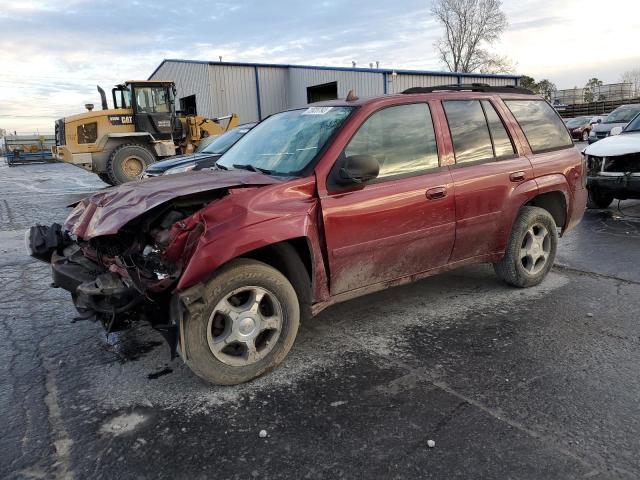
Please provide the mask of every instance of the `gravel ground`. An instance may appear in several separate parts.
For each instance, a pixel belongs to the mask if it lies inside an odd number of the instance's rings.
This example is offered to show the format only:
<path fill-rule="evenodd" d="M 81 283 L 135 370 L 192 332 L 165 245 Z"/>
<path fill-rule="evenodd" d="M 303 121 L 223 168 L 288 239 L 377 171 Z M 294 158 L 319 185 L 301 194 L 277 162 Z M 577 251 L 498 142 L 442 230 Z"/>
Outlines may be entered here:
<path fill-rule="evenodd" d="M 276 372 L 238 388 L 205 385 L 178 360 L 171 362 L 161 336 L 144 325 L 107 337 L 97 324 L 73 321 L 74 310 L 66 292 L 50 288 L 49 268 L 24 254 L 24 229 L 36 222 L 45 224 L 64 219 L 67 204 L 106 186 L 95 176 L 63 164 L 32 165 L 10 168 L 0 165 L 0 402 L 6 424 L 0 442 L 0 478 L 439 478 L 563 478 L 640 478 L 640 327 L 637 313 L 640 309 L 640 202 L 624 202 L 605 211 L 589 211 L 582 225 L 562 238 L 557 267 L 542 285 L 521 291 L 499 283 L 488 266 L 466 268 L 332 307 L 303 325 L 290 356 Z"/>

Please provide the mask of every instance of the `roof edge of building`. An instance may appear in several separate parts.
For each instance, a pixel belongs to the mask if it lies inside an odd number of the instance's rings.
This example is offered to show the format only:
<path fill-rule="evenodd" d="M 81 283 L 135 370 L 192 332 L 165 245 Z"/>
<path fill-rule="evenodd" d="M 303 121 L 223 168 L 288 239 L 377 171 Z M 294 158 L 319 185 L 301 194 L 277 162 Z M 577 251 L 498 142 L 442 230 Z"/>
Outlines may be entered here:
<path fill-rule="evenodd" d="M 311 65 L 281 64 L 241 62 L 228 62 L 180 59 L 164 59 L 156 68 L 149 77 L 150 80 L 166 62 L 178 63 L 235 66 L 298 69 L 307 69 L 337 71 L 344 71 L 364 73 L 401 74 L 413 75 L 446 76 L 451 76 L 463 78 L 476 77 L 501 78 L 504 79 L 520 79 L 522 75 L 498 74 L 489 74 L 462 72 L 448 72 L 421 70 L 393 69 L 389 69 L 358 67 L 315 66 Z"/>

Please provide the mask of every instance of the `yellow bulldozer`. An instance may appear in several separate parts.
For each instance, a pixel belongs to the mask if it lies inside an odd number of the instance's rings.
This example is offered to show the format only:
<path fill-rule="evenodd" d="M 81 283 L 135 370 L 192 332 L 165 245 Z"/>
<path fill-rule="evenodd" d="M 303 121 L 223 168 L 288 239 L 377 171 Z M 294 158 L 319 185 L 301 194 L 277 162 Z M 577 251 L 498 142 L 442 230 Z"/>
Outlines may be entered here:
<path fill-rule="evenodd" d="M 97 174 L 103 181 L 111 185 L 116 185 L 137 179 L 148 165 L 160 159 L 174 155 L 191 153 L 204 138 L 219 135 L 237 126 L 240 120 L 236 114 L 210 119 L 185 112 L 176 111 L 175 104 L 176 89 L 173 81 L 128 81 L 112 88 L 113 108 L 109 108 L 104 90 L 98 86 L 103 110 L 95 110 L 92 104 L 85 105 L 87 112 L 60 119 L 55 122 L 55 144 L 52 148 L 53 157 Z"/>

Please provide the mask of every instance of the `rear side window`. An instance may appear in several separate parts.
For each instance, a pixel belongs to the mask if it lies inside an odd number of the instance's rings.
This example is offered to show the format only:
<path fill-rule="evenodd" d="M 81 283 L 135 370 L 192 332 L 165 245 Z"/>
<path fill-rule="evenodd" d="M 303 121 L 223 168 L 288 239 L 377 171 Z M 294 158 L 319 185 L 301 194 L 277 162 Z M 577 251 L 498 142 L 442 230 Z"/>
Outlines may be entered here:
<path fill-rule="evenodd" d="M 493 157 L 493 148 L 486 119 L 479 100 L 456 100 L 443 102 L 452 138 L 456 163 L 463 163 L 489 159 Z"/>
<path fill-rule="evenodd" d="M 494 153 L 496 158 L 502 158 L 512 156 L 516 153 L 510 138 L 501 120 L 490 101 L 482 101 L 482 105 L 485 112 L 494 147 Z"/>
<path fill-rule="evenodd" d="M 378 178 L 386 178 L 418 172 L 438 167 L 439 163 L 433 123 L 428 105 L 423 103 L 417 103 L 386 108 L 375 113 L 366 120 L 351 140 L 345 150 L 345 155 L 370 155 L 378 160 L 380 167 Z"/>
<path fill-rule="evenodd" d="M 505 100 L 505 103 L 511 111 L 522 129 L 528 141 L 533 152 L 536 153 L 569 147 L 573 145 L 571 138 L 566 127 L 556 112 L 546 101 L 540 100 Z"/>

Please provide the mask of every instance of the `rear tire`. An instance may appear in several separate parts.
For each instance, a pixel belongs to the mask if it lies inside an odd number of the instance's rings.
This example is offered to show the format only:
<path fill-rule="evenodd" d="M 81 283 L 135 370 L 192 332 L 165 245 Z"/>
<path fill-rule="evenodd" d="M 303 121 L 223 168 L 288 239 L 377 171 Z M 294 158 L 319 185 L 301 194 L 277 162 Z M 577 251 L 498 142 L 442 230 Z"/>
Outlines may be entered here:
<path fill-rule="evenodd" d="M 120 146 L 113 151 L 109 157 L 106 168 L 106 172 L 110 180 L 112 185 L 117 185 L 138 179 L 146 167 L 155 162 L 156 159 L 153 153 L 143 145 L 135 144 L 126 144 Z"/>
<path fill-rule="evenodd" d="M 539 284 L 546 276 L 553 265 L 556 253 L 558 236 L 556 223 L 548 211 L 538 207 L 524 206 L 513 225 L 512 230 L 504 257 L 500 262 L 494 263 L 494 270 L 499 278 L 511 285 L 523 288 Z"/>
<path fill-rule="evenodd" d="M 608 208 L 614 199 L 613 195 L 604 193 L 599 191 L 595 189 L 588 189 L 588 200 L 587 207 L 591 209 L 603 209 Z"/>
<path fill-rule="evenodd" d="M 201 310 L 184 320 L 184 336 L 187 364 L 199 376 L 209 382 L 225 385 L 234 385 L 249 381 L 273 369 L 283 361 L 294 343 L 300 320 L 300 304 L 294 288 L 284 275 L 274 268 L 259 261 L 248 259 L 236 259 L 221 269 L 206 285 L 202 300 L 204 304 Z"/>

